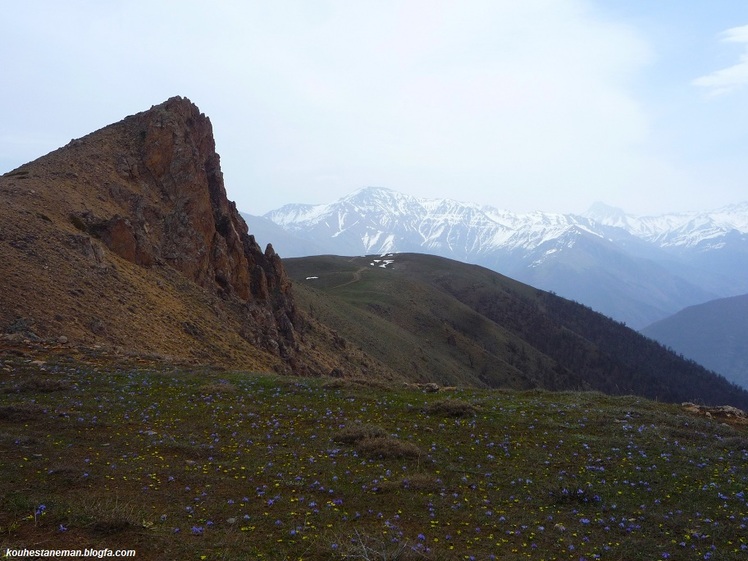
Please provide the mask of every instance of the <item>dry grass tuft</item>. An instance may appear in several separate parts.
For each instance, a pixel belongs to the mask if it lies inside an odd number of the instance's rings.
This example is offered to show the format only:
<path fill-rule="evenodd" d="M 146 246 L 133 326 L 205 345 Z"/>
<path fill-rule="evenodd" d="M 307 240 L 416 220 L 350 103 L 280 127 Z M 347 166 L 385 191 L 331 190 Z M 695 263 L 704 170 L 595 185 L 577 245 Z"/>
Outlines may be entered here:
<path fill-rule="evenodd" d="M 459 417 L 463 417 L 474 416 L 476 413 L 476 408 L 471 404 L 465 401 L 457 399 L 446 399 L 433 402 L 425 407 L 424 411 L 429 414 L 456 418 Z"/>
<path fill-rule="evenodd" d="M 389 437 L 380 437 L 378 438 L 367 438 L 360 441 L 356 444 L 356 449 L 359 454 L 371 458 L 388 459 L 419 458 L 422 454 L 421 449 L 413 443 L 405 442 L 395 438 Z"/>
<path fill-rule="evenodd" d="M 60 391 L 65 391 L 70 389 L 71 385 L 68 381 L 51 378 L 30 378 L 10 388 L 6 389 L 6 393 L 48 393 Z"/>
<path fill-rule="evenodd" d="M 237 391 L 236 385 L 225 381 L 220 381 L 215 383 L 206 384 L 200 387 L 199 390 L 201 394 L 212 394 L 229 393 L 233 393 Z"/>
<path fill-rule="evenodd" d="M 335 442 L 352 445 L 366 439 L 372 439 L 383 438 L 387 436 L 387 432 L 383 428 L 376 425 L 366 424 L 362 424 L 344 428 L 331 439 Z"/>
<path fill-rule="evenodd" d="M 122 502 L 117 498 L 103 497 L 101 498 L 94 498 L 84 502 L 80 511 L 74 514 L 84 525 L 96 533 L 102 535 L 111 535 L 133 529 L 141 528 L 146 524 L 144 512 L 133 504 L 128 502 Z"/>
<path fill-rule="evenodd" d="M 434 559 L 430 555 L 428 556 L 417 546 L 405 541 L 388 539 L 361 532 L 357 530 L 349 537 L 338 537 L 335 541 L 338 546 L 336 552 L 330 559 L 343 559 L 347 560 L 358 559 L 365 561 L 409 561 Z"/>

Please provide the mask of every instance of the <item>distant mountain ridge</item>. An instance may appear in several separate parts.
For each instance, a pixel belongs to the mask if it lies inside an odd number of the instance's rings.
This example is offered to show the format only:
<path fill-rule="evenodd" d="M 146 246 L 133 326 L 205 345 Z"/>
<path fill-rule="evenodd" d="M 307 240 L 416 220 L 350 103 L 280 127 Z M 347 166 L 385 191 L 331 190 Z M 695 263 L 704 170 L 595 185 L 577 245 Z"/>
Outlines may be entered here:
<path fill-rule="evenodd" d="M 642 330 L 643 334 L 656 340 L 686 357 L 693 360 L 718 373 L 744 388 L 748 388 L 748 294 L 720 299 L 689 307 Z"/>
<path fill-rule="evenodd" d="M 637 217 L 598 202 L 584 214 L 565 214 L 538 212 L 519 214 L 489 206 L 444 199 L 418 198 L 380 187 L 367 187 L 327 205 L 289 204 L 248 221 L 253 234 L 260 240 L 271 233 L 278 240 L 278 226 L 286 235 L 282 242 L 273 241 L 277 252 L 286 257 L 311 255 L 310 245 L 319 253 L 346 255 L 382 254 L 388 252 L 423 252 L 481 265 L 527 283 L 578 301 L 639 329 L 693 304 L 748 292 L 748 213 L 748 203 L 742 203 L 707 212 L 675 213 L 652 217 Z"/>

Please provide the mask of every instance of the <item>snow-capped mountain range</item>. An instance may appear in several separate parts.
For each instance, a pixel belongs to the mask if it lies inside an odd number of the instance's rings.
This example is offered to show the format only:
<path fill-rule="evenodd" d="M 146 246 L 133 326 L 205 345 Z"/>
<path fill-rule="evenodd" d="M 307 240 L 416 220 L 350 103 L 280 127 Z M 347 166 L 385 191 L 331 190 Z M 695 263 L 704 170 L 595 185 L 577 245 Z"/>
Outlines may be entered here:
<path fill-rule="evenodd" d="M 288 204 L 261 217 L 245 215 L 251 231 L 261 242 L 271 241 L 279 255 L 290 257 L 325 253 L 353 255 L 411 252 L 429 253 L 481 265 L 531 285 L 575 300 L 638 329 L 696 303 L 748 292 L 748 201 L 707 212 L 676 213 L 640 218 L 600 203 L 580 215 L 539 212 L 519 214 L 493 207 L 444 199 L 417 198 L 380 187 L 367 187 L 328 205 Z"/>

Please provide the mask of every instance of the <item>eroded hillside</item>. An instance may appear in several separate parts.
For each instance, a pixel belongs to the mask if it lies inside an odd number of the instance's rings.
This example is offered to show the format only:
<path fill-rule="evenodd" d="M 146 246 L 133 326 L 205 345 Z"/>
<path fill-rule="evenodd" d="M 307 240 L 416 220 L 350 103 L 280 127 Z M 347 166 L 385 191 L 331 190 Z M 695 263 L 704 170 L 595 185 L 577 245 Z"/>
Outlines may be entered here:
<path fill-rule="evenodd" d="M 282 262 L 269 244 L 263 251 L 226 195 L 210 121 L 191 101 L 178 97 L 88 135 L 0 177 L 0 259 L 3 269 L 0 296 L 0 332 L 9 343 L 27 341 L 78 347 L 101 347 L 116 353 L 157 356 L 175 360 L 302 374 L 327 374 L 330 370 L 351 371 L 356 369 L 335 355 L 333 339 L 322 327 L 314 330 L 314 342 L 309 344 L 303 334 L 311 325 L 297 312 Z"/>

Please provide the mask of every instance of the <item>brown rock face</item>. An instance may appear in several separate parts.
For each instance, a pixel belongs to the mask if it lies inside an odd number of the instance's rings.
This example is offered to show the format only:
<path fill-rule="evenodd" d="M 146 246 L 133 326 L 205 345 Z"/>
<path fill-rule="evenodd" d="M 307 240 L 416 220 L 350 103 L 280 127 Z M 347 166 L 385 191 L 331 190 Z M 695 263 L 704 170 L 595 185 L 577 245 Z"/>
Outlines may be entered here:
<path fill-rule="evenodd" d="M 145 112 L 127 118 L 119 124 L 130 139 L 130 152 L 118 168 L 123 180 L 138 190 L 150 190 L 151 197 L 132 195 L 134 189 L 125 189 L 126 197 L 116 197 L 122 190 L 114 189 L 112 193 L 122 206 L 125 218 L 117 216 L 109 218 L 100 238 L 110 249 L 129 261 L 146 266 L 163 262 L 178 270 L 201 286 L 224 296 L 269 307 L 277 318 L 282 342 L 294 343 L 293 322 L 295 312 L 290 294 L 290 283 L 280 260 L 269 245 L 264 253 L 249 232 L 234 203 L 228 200 L 209 118 L 188 100 L 176 97 Z"/>
<path fill-rule="evenodd" d="M 117 168 L 124 184 L 110 187 L 110 194 L 122 209 L 122 215 L 108 217 L 105 221 L 88 219 L 91 228 L 111 250 L 127 260 L 146 266 L 164 262 L 205 288 L 249 302 L 255 300 L 283 300 L 288 294 L 289 286 L 282 267 L 261 251 L 235 207 L 227 198 L 209 118 L 188 100 L 177 97 L 147 111 L 127 118 L 114 126 L 121 128 L 129 140 L 129 153 L 119 155 Z M 84 141 L 96 142 L 93 134 Z"/>
<path fill-rule="evenodd" d="M 218 352 L 237 356 L 244 352 L 241 341 L 290 362 L 299 347 L 294 326 L 299 320 L 292 299 L 290 281 L 271 245 L 263 253 L 233 204 L 227 197 L 210 121 L 191 101 L 177 96 L 160 105 L 89 134 L 0 178 L 0 188 L 7 203 L 0 216 L 10 244 L 1 247 L 10 274 L 22 279 L 33 275 L 37 290 L 37 302 L 28 296 L 8 302 L 0 316 L 6 325 L 25 316 L 41 318 L 37 325 L 65 326 L 63 318 L 72 318 L 71 329 L 77 325 L 97 339 L 108 337 L 118 345 L 134 344 L 147 345 L 155 338 L 135 331 L 133 325 L 147 325 L 148 318 L 158 317 L 163 342 L 189 337 L 200 343 L 199 349 L 173 344 L 193 356 L 215 357 Z M 205 298 L 196 293 L 189 297 L 204 302 L 217 299 L 208 312 L 191 311 L 176 299 L 167 306 L 159 304 L 157 296 L 168 282 L 170 294 L 183 292 L 179 279 L 167 271 L 175 271 L 204 290 Z M 204 333 L 219 329 L 221 318 L 234 323 L 228 328 L 238 338 L 227 351 Z M 91 295 L 113 302 L 110 311 L 94 306 L 90 312 L 70 312 Z M 117 262 L 115 255 L 136 268 Z M 198 320 L 206 324 L 204 328 L 196 328 Z M 90 325 L 107 326 L 95 330 Z"/>

